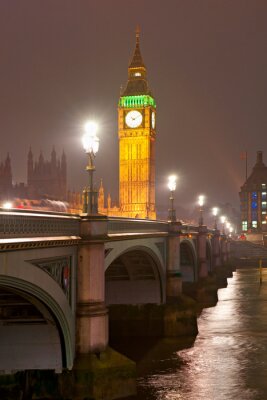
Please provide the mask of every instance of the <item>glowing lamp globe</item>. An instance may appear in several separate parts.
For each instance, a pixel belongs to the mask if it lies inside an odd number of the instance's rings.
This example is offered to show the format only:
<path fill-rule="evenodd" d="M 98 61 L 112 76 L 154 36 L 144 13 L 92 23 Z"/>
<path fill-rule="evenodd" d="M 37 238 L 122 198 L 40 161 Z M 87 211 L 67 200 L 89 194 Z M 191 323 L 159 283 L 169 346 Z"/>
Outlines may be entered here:
<path fill-rule="evenodd" d="M 176 187 L 176 179 L 177 179 L 175 175 L 172 175 L 168 177 L 168 187 L 170 191 L 175 191 Z"/>
<path fill-rule="evenodd" d="M 215 218 L 218 214 L 218 208 L 217 207 L 213 207 L 212 212 L 214 217 L 215 215 Z"/>
<path fill-rule="evenodd" d="M 82 138 L 82 142 L 84 149 L 86 153 L 93 153 L 94 155 L 98 152 L 99 148 L 99 139 L 96 135 L 97 129 L 98 127 L 96 123 L 92 121 L 89 121 L 84 125 L 85 133 Z"/>
<path fill-rule="evenodd" d="M 204 195 L 199 195 L 198 199 L 198 203 L 201 208 L 204 204 Z"/>
<path fill-rule="evenodd" d="M 226 217 L 225 216 L 221 216 L 221 223 L 224 224 L 226 220 Z"/>
<path fill-rule="evenodd" d="M 2 206 L 4 209 L 11 209 L 12 207 L 12 203 L 7 201 L 8 202 L 4 202 Z"/>

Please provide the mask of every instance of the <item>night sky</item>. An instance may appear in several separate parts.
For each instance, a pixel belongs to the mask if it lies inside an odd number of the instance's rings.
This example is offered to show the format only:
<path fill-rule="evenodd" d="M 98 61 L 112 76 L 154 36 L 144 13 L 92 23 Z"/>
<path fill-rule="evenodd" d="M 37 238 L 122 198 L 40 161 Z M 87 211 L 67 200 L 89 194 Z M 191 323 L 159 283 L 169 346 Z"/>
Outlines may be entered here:
<path fill-rule="evenodd" d="M 53 145 L 60 154 L 65 150 L 67 156 L 69 188 L 80 190 L 86 181 L 86 158 L 81 145 L 82 127 L 86 119 L 93 118 L 99 121 L 100 149 L 96 159 L 96 180 L 103 179 L 106 192 L 110 191 L 114 200 L 118 198 L 118 163 L 117 108 L 120 86 L 126 84 L 128 63 L 135 47 L 135 28 L 138 23 L 141 29 L 141 52 L 148 71 L 148 81 L 157 102 L 156 181 L 158 209 L 168 208 L 168 191 L 166 185 L 168 175 L 175 172 L 179 177 L 175 199 L 176 204 L 188 209 L 193 208 L 198 194 L 206 194 L 210 207 L 226 201 L 239 208 L 238 191 L 245 178 L 245 164 L 240 159 L 240 152 L 247 150 L 249 171 L 255 163 L 257 150 L 262 150 L 267 165 L 267 1 L 253 0 L 164 0 L 123 1 L 119 0 L 0 0 L 0 127 L 1 137 L 0 160 L 4 160 L 8 151 L 11 155 L 14 182 L 26 181 L 26 161 L 30 144 L 36 158 L 43 151 L 45 158 L 49 158 Z"/>

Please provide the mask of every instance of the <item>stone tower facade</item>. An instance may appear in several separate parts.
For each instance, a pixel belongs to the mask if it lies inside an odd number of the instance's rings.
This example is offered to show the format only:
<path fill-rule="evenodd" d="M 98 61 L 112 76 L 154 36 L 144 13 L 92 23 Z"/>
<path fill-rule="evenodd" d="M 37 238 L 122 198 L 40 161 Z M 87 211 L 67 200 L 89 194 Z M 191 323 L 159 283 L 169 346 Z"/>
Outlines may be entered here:
<path fill-rule="evenodd" d="M 156 128 L 156 103 L 148 85 L 146 68 L 141 55 L 140 46 L 140 33 L 138 28 L 136 31 L 136 43 L 134 53 L 131 61 L 128 67 L 128 80 L 126 86 L 121 92 L 118 109 L 119 163 L 119 207 L 121 216 L 136 218 L 145 218 L 156 219 L 155 200 L 155 150 Z"/>

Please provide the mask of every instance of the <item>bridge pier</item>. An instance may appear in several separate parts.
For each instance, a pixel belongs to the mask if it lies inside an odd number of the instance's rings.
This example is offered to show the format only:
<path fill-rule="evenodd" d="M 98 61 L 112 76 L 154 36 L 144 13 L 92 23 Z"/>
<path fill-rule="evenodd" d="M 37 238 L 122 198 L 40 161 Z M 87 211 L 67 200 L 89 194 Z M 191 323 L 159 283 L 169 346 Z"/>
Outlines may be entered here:
<path fill-rule="evenodd" d="M 213 269 L 215 269 L 220 266 L 220 231 L 216 229 L 212 238 L 212 264 Z"/>
<path fill-rule="evenodd" d="M 82 241 L 79 247 L 78 255 L 77 288 L 76 336 L 76 349 L 78 354 L 86 354 L 90 352 L 97 353 L 105 350 L 108 344 L 108 311 L 105 305 L 105 281 L 104 260 L 105 254 L 104 243 L 107 233 L 107 223 L 106 219 L 102 217 L 98 219 L 96 216 L 94 220 L 84 217 L 81 222 L 81 231 Z"/>
<path fill-rule="evenodd" d="M 206 249 L 207 233 L 207 227 L 204 225 L 200 225 L 198 229 L 197 243 L 198 259 L 199 260 L 198 267 L 199 265 L 198 272 L 198 277 L 201 278 L 205 278 L 208 276 L 207 259 Z"/>
<path fill-rule="evenodd" d="M 171 222 L 169 225 L 168 248 L 167 266 L 166 275 L 166 302 L 170 303 L 174 302 L 177 298 L 181 296 L 182 292 L 182 280 L 180 266 L 180 246 L 181 222 Z"/>
<path fill-rule="evenodd" d="M 227 253 L 227 239 L 225 235 L 222 235 L 221 238 L 221 264 L 224 265 L 226 264 L 228 260 Z"/>
<path fill-rule="evenodd" d="M 60 384 L 60 393 L 63 399 L 74 398 L 78 400 L 86 398 L 99 399 L 112 399 L 134 395 L 136 391 L 135 375 L 136 371 L 135 363 L 112 349 L 108 345 L 108 311 L 105 304 L 105 249 L 104 245 L 107 238 L 107 217 L 96 215 L 91 217 L 82 215 L 81 222 L 81 241 L 78 252 L 77 291 L 76 334 L 76 355 L 73 370 L 62 375 L 59 380 Z"/>

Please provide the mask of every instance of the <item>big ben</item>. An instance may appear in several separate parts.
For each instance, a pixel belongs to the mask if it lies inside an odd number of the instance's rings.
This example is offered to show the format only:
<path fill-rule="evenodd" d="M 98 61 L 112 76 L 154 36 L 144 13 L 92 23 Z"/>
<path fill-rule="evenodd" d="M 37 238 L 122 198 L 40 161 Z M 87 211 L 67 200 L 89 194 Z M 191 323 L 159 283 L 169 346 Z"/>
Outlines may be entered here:
<path fill-rule="evenodd" d="M 136 218 L 156 219 L 155 202 L 155 149 L 156 127 L 156 105 L 155 100 L 148 86 L 146 68 L 141 55 L 140 48 L 140 32 L 138 28 L 136 31 L 136 43 L 134 53 L 128 68 L 128 80 L 125 88 L 121 93 L 118 109 L 119 162 L 120 206 L 121 216 Z"/>

